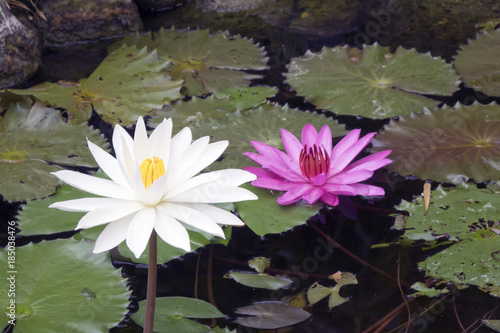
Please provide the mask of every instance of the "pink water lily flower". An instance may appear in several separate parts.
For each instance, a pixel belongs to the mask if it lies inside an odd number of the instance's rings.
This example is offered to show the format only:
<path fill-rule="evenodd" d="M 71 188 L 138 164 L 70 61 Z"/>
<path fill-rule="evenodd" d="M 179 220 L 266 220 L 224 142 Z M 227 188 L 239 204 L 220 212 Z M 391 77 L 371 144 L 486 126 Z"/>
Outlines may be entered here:
<path fill-rule="evenodd" d="M 390 154 L 390 150 L 378 152 L 351 163 L 356 156 L 367 146 L 376 133 L 370 133 L 359 139 L 360 132 L 359 128 L 348 133 L 332 150 L 332 134 L 328 125 L 323 126 L 319 133 L 312 125 L 306 124 L 302 132 L 302 143 L 289 131 L 282 129 L 281 134 L 286 153 L 264 143 L 256 141 L 251 142 L 258 153 L 248 152 L 245 155 L 263 167 L 249 167 L 243 168 L 259 177 L 251 183 L 255 186 L 285 192 L 278 200 L 279 204 L 286 205 L 291 204 L 303 199 L 312 205 L 320 199 L 331 207 L 339 204 L 338 195 L 349 196 L 361 195 L 368 196 L 377 196 L 384 195 L 384 190 L 380 187 L 359 183 L 370 178 L 374 171 L 392 162 L 392 160 L 385 158 Z"/>

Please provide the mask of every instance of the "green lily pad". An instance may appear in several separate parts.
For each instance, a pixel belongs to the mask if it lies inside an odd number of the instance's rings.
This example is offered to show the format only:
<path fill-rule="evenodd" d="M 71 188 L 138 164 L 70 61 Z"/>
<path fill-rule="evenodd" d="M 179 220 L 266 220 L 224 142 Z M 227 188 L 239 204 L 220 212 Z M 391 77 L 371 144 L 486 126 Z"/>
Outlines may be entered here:
<path fill-rule="evenodd" d="M 80 212 L 69 212 L 47 207 L 56 202 L 98 196 L 82 191 L 64 183 L 63 182 L 54 195 L 43 199 L 28 201 L 26 204 L 22 205 L 17 217 L 18 221 L 18 227 L 20 228 L 19 235 L 26 236 L 51 234 L 70 231 L 75 229 L 79 221 L 86 213 Z M 103 178 L 107 178 L 103 172 L 100 170 L 93 175 Z"/>
<path fill-rule="evenodd" d="M 487 320 L 483 319 L 482 322 L 483 324 L 492 329 L 496 331 L 496 332 L 500 332 L 500 320 Z"/>
<path fill-rule="evenodd" d="M 424 283 L 420 282 L 416 282 L 410 287 L 416 291 L 418 291 L 408 296 L 417 297 L 421 296 L 430 297 L 434 297 L 451 292 L 446 288 L 442 289 L 428 288 Z"/>
<path fill-rule="evenodd" d="M 472 179 L 477 183 L 500 179 L 500 106 L 494 103 L 487 105 L 476 103 L 470 106 L 457 104 L 453 107 L 446 107 L 430 111 L 425 109 L 422 115 L 413 114 L 407 117 L 401 117 L 399 121 L 392 121 L 383 132 L 372 140 L 371 152 L 392 149 L 391 158 L 394 162 L 385 167 L 403 176 L 414 175 L 424 180 L 428 179 L 456 184 Z"/>
<path fill-rule="evenodd" d="M 239 215 L 248 227 L 259 236 L 263 236 L 267 234 L 280 233 L 288 230 L 296 226 L 304 224 L 308 219 L 316 214 L 322 206 L 318 204 L 311 206 L 303 206 L 299 205 L 291 206 L 282 206 L 277 201 L 277 197 L 273 192 L 263 188 L 255 187 L 249 184 L 244 184 L 239 187 L 248 189 L 258 196 L 258 200 L 244 201 L 235 203 Z"/>
<path fill-rule="evenodd" d="M 271 266 L 271 262 L 269 258 L 263 257 L 255 257 L 248 261 L 249 268 L 250 267 L 254 269 L 259 273 L 263 273 L 265 270 L 265 269 L 270 267 Z"/>
<path fill-rule="evenodd" d="M 87 121 L 90 117 L 93 107 L 108 123 L 126 126 L 133 124 L 139 116 L 154 115 L 153 108 L 159 108 L 173 100 L 179 98 L 182 81 L 172 80 L 162 72 L 170 65 L 169 61 L 159 62 L 156 51 L 148 52 L 146 48 L 138 50 L 134 47 L 128 47 L 124 45 L 108 55 L 88 79 L 83 79 L 76 83 L 61 82 L 55 83 L 44 83 L 25 90 L 11 90 L 15 94 L 31 95 L 53 106 L 67 109 L 70 115 L 70 122 L 76 124 Z"/>
<path fill-rule="evenodd" d="M 55 192 L 59 182 L 55 176 L 49 174 L 60 169 L 58 165 L 92 167 L 98 167 L 88 148 L 86 138 L 103 148 L 108 147 L 105 139 L 100 136 L 98 131 L 94 130 L 85 124 L 74 126 L 65 123 L 61 116 L 59 111 L 44 106 L 40 103 L 35 103 L 32 107 L 28 99 L 24 99 L 21 103 L 12 104 L 1 121 L 0 134 L 0 193 L 6 200 L 17 201 L 31 200 L 49 195 Z"/>
<path fill-rule="evenodd" d="M 210 328 L 185 318 L 219 318 L 225 316 L 211 304 L 199 299 L 180 297 L 162 297 L 156 299 L 154 323 L 154 331 L 158 333 L 165 332 L 194 333 L 200 333 L 209 332 Z M 131 318 L 138 324 L 143 325 L 145 316 L 146 301 L 144 300 L 139 303 L 139 309 L 137 313 L 131 315 Z"/>
<path fill-rule="evenodd" d="M 292 59 L 288 69 L 287 81 L 297 92 L 319 108 L 326 109 L 338 114 L 351 115 L 358 115 L 371 118 L 385 118 L 408 114 L 413 111 L 419 112 L 425 107 L 432 108 L 439 103 L 417 94 L 446 95 L 451 95 L 458 87 L 459 80 L 451 65 L 446 63 L 441 59 L 433 57 L 429 54 L 420 54 L 415 50 L 397 49 L 395 53 L 390 53 L 389 48 L 376 44 L 372 46 L 366 46 L 361 50 L 347 46 L 323 49 L 320 53 L 307 52 L 304 56 Z"/>
<path fill-rule="evenodd" d="M 265 301 L 263 302 L 259 302 L 252 305 L 240 308 L 235 311 L 238 314 L 249 315 L 253 317 L 238 318 L 233 322 L 244 326 L 262 329 L 275 329 L 296 324 L 309 318 L 310 317 L 310 313 L 296 307 L 288 305 L 288 304 L 276 301 Z"/>
<path fill-rule="evenodd" d="M 244 70 L 263 70 L 268 68 L 266 64 L 268 60 L 264 52 L 264 48 L 254 44 L 253 41 L 238 35 L 234 36 L 226 32 L 221 32 L 210 35 L 208 30 L 198 30 L 187 32 L 179 32 L 173 28 L 169 30 L 162 29 L 156 34 L 151 33 L 142 35 L 128 36 L 121 42 L 128 45 L 135 45 L 139 48 L 146 46 L 150 49 L 157 49 L 160 59 L 172 61 L 173 66 L 165 70 L 174 80 L 184 80 L 183 94 L 193 96 L 198 96 L 235 87 L 247 87 L 252 79 L 260 78 L 261 76 L 244 72 Z"/>
<path fill-rule="evenodd" d="M 227 113 L 231 113 L 238 110 L 245 110 L 258 107 L 266 103 L 268 97 L 274 96 L 278 92 L 276 88 L 261 87 L 230 88 L 217 93 L 213 94 L 206 98 L 193 97 L 191 100 L 187 101 L 180 100 L 175 103 L 167 105 L 162 109 L 157 110 L 157 115 L 152 117 L 148 122 L 149 126 L 154 127 L 158 126 L 165 118 L 173 118 L 173 133 L 177 132 L 186 126 L 193 127 L 197 126 L 201 123 L 210 119 L 222 119 Z"/>
<path fill-rule="evenodd" d="M 410 214 L 405 219 L 405 233 L 403 237 L 414 241 L 418 240 L 433 241 L 442 240 L 457 241 L 476 237 L 482 234 L 493 234 L 491 228 L 499 225 L 500 208 L 497 203 L 500 191 L 492 189 L 479 189 L 471 184 L 463 183 L 454 188 L 439 187 L 431 192 L 431 201 L 429 209 L 425 214 L 424 199 L 420 196 L 415 198 L 413 202 L 402 201 L 400 205 L 395 207 L 399 210 L 406 211 Z"/>
<path fill-rule="evenodd" d="M 263 274 L 251 272 L 245 272 L 230 272 L 229 275 L 232 278 L 237 282 L 246 286 L 254 288 L 261 288 L 271 290 L 278 290 L 290 285 L 293 281 L 285 277 L 280 277 L 272 276 L 267 274 Z"/>
<path fill-rule="evenodd" d="M 223 119 L 207 121 L 196 127 L 192 128 L 194 137 L 210 136 L 212 141 L 226 140 L 229 139 L 229 145 L 223 154 L 224 158 L 222 161 L 210 165 L 206 170 L 211 170 L 231 168 L 243 168 L 244 166 L 257 165 L 241 153 L 255 150 L 249 141 L 258 141 L 266 143 L 278 149 L 284 150 L 280 129 L 285 128 L 299 138 L 305 124 L 312 124 L 318 131 L 323 125 L 328 124 L 332 131 L 334 137 L 338 136 L 342 136 L 348 133 L 345 129 L 343 125 L 339 125 L 336 121 L 319 114 L 295 109 L 290 109 L 287 105 L 283 106 L 266 104 L 264 106 L 246 111 L 238 111 L 234 113 L 226 115 Z"/>
<path fill-rule="evenodd" d="M 15 273 L 10 273 L 4 268 L 0 273 L 0 277 L 4 282 L 9 275 L 15 274 L 15 298 L 18 312 L 14 332 L 80 332 L 84 333 L 93 332 L 104 332 L 115 326 L 122 321 L 128 310 L 130 292 L 126 284 L 126 279 L 122 278 L 119 270 L 113 268 L 108 254 L 92 254 L 92 245 L 83 241 L 79 242 L 73 239 L 60 239 L 62 240 L 47 241 L 16 248 Z M 3 267 L 7 267 L 7 259 L 6 250 L 1 250 L 0 261 Z M 3 315 L 0 320 L 0 326 L 5 327 L 9 318 Z M 5 296 L 1 302 L 1 306 L 6 309 L 9 299 Z"/>
<path fill-rule="evenodd" d="M 461 49 L 455 57 L 454 64 L 457 72 L 461 77 L 462 81 L 468 86 L 484 93 L 490 96 L 500 96 L 500 63 L 498 59 L 498 54 L 500 54 L 500 30 L 478 34 L 474 40 L 469 40 L 467 45 L 462 45 Z"/>
<path fill-rule="evenodd" d="M 317 282 L 312 285 L 307 292 L 307 297 L 310 304 L 313 305 L 325 297 L 329 296 L 329 309 L 338 306 L 348 301 L 348 300 L 340 296 L 339 291 L 342 286 L 352 284 L 357 284 L 358 282 L 354 274 L 347 272 L 338 272 L 332 276 L 334 276 L 337 283 L 333 288 L 328 287 L 321 285 Z"/>
<path fill-rule="evenodd" d="M 475 285 L 488 291 L 489 287 L 500 287 L 500 236 L 493 233 L 479 237 L 458 242 L 423 261 L 418 264 L 419 269 L 426 271 L 426 275 L 458 284 L 462 284 Z"/>

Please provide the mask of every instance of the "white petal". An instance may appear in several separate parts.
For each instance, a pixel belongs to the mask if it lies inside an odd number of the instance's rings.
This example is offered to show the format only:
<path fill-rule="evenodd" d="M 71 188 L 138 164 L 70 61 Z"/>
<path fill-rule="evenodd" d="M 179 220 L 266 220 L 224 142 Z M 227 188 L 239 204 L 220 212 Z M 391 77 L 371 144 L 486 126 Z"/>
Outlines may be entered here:
<path fill-rule="evenodd" d="M 140 164 L 146 159 L 152 157 L 147 133 L 145 125 L 142 117 L 139 117 L 137 121 L 134 136 L 134 157 L 136 162 Z"/>
<path fill-rule="evenodd" d="M 118 245 L 126 239 L 127 231 L 134 215 L 130 215 L 126 217 L 112 222 L 107 225 L 98 237 L 95 243 L 93 251 L 94 253 L 98 253 L 106 251 L 111 249 Z"/>
<path fill-rule="evenodd" d="M 168 162 L 165 166 L 168 173 L 171 167 L 177 163 L 180 157 L 190 145 L 192 140 L 192 135 L 191 131 L 189 127 L 185 127 L 173 137 L 172 136 L 170 147 L 171 145 L 170 152 L 170 156 Z"/>
<path fill-rule="evenodd" d="M 49 208 L 56 208 L 64 211 L 77 212 L 88 212 L 92 210 L 123 202 L 124 201 L 120 199 L 106 198 L 83 198 L 81 199 L 77 199 L 65 201 L 57 202 L 49 206 Z"/>
<path fill-rule="evenodd" d="M 224 238 L 224 234 L 221 228 L 217 224 L 217 223 L 207 216 L 203 214 L 189 205 L 180 204 L 176 204 L 168 202 L 157 206 L 157 208 L 161 210 L 165 213 L 182 222 L 196 228 L 206 232 L 210 234 Z"/>
<path fill-rule="evenodd" d="M 172 119 L 164 119 L 162 123 L 158 125 L 151 135 L 149 139 L 150 145 L 152 148 L 152 155 L 158 157 L 163 160 L 167 167 L 170 154 L 170 147 L 172 131 Z"/>
<path fill-rule="evenodd" d="M 214 203 L 235 202 L 247 200 L 255 200 L 259 198 L 250 191 L 239 187 L 229 186 L 222 187 L 215 183 L 208 183 L 178 194 L 168 199 L 171 202 L 200 203 Z"/>
<path fill-rule="evenodd" d="M 208 145 L 209 137 L 202 137 L 191 144 L 184 152 L 179 158 L 177 163 L 170 165 L 168 172 L 168 176 L 167 187 L 170 188 L 174 187 L 175 185 L 183 182 L 187 179 L 182 176 L 186 170 L 190 168 L 194 164 L 198 164 L 198 160 L 201 155 Z"/>
<path fill-rule="evenodd" d="M 180 248 L 190 253 L 191 249 L 189 235 L 183 225 L 175 219 L 158 208 L 157 213 L 157 219 L 154 228 L 160 237 L 167 243 L 175 247 Z"/>
<path fill-rule="evenodd" d="M 137 163 L 134 159 L 133 154 L 132 156 L 133 147 L 130 147 L 127 141 L 124 136 L 119 136 L 116 141 L 121 143 L 117 145 L 114 144 L 115 153 L 117 157 L 117 160 L 120 166 L 120 170 L 121 170 L 124 177 L 130 181 L 132 179 L 133 169 Z M 132 141 L 130 145 L 134 145 Z"/>
<path fill-rule="evenodd" d="M 99 147 L 88 140 L 87 139 L 88 146 L 93 156 L 100 167 L 108 177 L 109 177 L 115 182 L 124 187 L 129 187 L 129 183 L 124 177 L 120 169 L 118 161 L 112 156 Z"/>
<path fill-rule="evenodd" d="M 93 210 L 89 212 L 80 220 L 76 229 L 86 229 L 120 219 L 141 210 L 144 206 L 140 203 L 133 201 L 122 201 L 117 204 L 110 205 Z"/>
<path fill-rule="evenodd" d="M 64 182 L 83 191 L 102 196 L 127 200 L 135 200 L 135 194 L 128 189 L 123 187 L 112 181 L 107 179 L 104 179 L 68 170 L 63 170 L 51 173 Z"/>
<path fill-rule="evenodd" d="M 151 186 L 146 192 L 145 196 L 141 198 L 141 201 L 146 205 L 150 206 L 154 206 L 162 199 L 165 194 L 166 190 L 166 186 L 167 180 L 168 180 L 167 175 L 163 175 L 154 182 Z"/>
<path fill-rule="evenodd" d="M 244 183 L 255 180 L 257 177 L 253 174 L 247 171 L 238 169 L 225 169 L 201 174 L 182 183 L 173 188 L 167 187 L 166 199 L 173 197 L 180 193 L 194 188 L 204 184 L 214 183 L 213 187 L 221 188 L 228 186 L 238 186 Z"/>
<path fill-rule="evenodd" d="M 216 223 L 226 225 L 241 226 L 245 225 L 237 216 L 232 213 L 220 208 L 207 204 L 195 204 L 194 207 L 202 213 L 208 216 L 216 222 Z"/>
<path fill-rule="evenodd" d="M 113 149 L 115 150 L 115 154 L 118 160 L 124 161 L 123 160 L 123 149 L 126 148 L 130 151 L 133 149 L 133 141 L 131 137 L 120 125 L 116 125 L 113 132 L 112 143 L 113 141 Z"/>
<path fill-rule="evenodd" d="M 154 208 L 150 207 L 146 207 L 136 213 L 131 222 L 127 232 L 126 242 L 128 247 L 134 254 L 138 258 L 140 257 L 147 245 L 151 235 L 155 222 L 156 216 Z"/>
<path fill-rule="evenodd" d="M 193 163 L 187 168 L 187 164 L 183 171 L 182 176 L 179 178 L 178 183 L 182 182 L 189 179 L 198 173 L 206 167 L 211 164 L 220 157 L 228 145 L 228 141 L 220 141 L 207 145 L 203 152 L 197 157 L 195 163 Z M 184 162 L 183 158 L 181 162 Z"/>

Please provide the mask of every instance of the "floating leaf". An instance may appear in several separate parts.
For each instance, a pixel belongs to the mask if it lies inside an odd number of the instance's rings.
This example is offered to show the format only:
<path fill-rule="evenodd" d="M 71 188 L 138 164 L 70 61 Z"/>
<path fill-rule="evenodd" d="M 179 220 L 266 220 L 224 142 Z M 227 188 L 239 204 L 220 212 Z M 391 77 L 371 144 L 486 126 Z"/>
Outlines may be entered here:
<path fill-rule="evenodd" d="M 232 113 L 238 110 L 244 110 L 252 108 L 256 108 L 266 103 L 267 98 L 276 94 L 276 88 L 256 87 L 247 87 L 245 88 L 233 88 L 224 90 L 218 93 L 213 94 L 206 98 L 193 97 L 191 100 L 187 101 L 180 100 L 175 103 L 167 105 L 162 109 L 157 110 L 157 115 L 152 117 L 148 122 L 149 126 L 156 127 L 162 122 L 164 118 L 173 118 L 173 133 L 177 132 L 187 126 L 192 128 L 209 119 L 222 119 L 228 113 Z"/>
<path fill-rule="evenodd" d="M 259 236 L 263 236 L 267 234 L 284 232 L 296 226 L 304 224 L 309 218 L 317 213 L 321 206 L 317 204 L 313 206 L 302 206 L 298 205 L 292 206 L 283 206 L 277 203 L 277 196 L 270 191 L 266 189 L 255 187 L 249 184 L 245 184 L 240 186 L 249 190 L 258 196 L 258 200 L 244 201 L 235 203 L 239 215 L 248 227 Z"/>
<path fill-rule="evenodd" d="M 269 259 L 265 257 L 255 257 L 248 261 L 249 268 L 250 267 L 254 269 L 259 273 L 263 273 L 265 269 L 270 267 L 271 263 L 270 259 Z"/>
<path fill-rule="evenodd" d="M 424 207 L 425 203 L 422 197 L 416 197 L 413 202 L 402 201 L 400 205 L 396 206 L 397 210 L 407 211 L 410 215 L 406 217 L 404 237 L 413 240 L 423 240 L 427 241 L 446 240 L 454 241 L 476 237 L 478 233 L 488 232 L 493 234 L 491 228 L 500 224 L 497 219 L 500 214 L 500 207 L 496 204 L 500 192 L 492 189 L 479 189 L 471 184 L 463 183 L 453 189 L 440 186 L 433 191 L 430 207 L 426 215 Z"/>
<path fill-rule="evenodd" d="M 446 63 L 441 59 L 433 57 L 428 54 L 420 54 L 415 50 L 397 49 L 395 53 L 390 53 L 389 48 L 375 44 L 371 46 L 365 46 L 363 50 L 347 47 L 325 48 L 319 53 L 307 52 L 304 56 L 292 59 L 287 76 L 287 81 L 297 92 L 319 108 L 326 109 L 339 114 L 356 115 L 372 118 L 385 118 L 407 114 L 413 111 L 419 112 L 425 107 L 435 107 L 439 102 L 424 97 L 417 94 L 450 95 L 458 88 L 459 80 L 451 65 Z"/>
<path fill-rule="evenodd" d="M 12 104 L 3 117 L 3 127 L 0 131 L 0 192 L 6 200 L 18 201 L 31 200 L 49 195 L 55 192 L 59 182 L 55 176 L 49 174 L 60 169 L 57 165 L 92 167 L 98 167 L 88 148 L 86 138 L 103 148 L 107 147 L 106 141 L 100 136 L 99 132 L 83 124 L 76 126 L 69 125 L 63 121 L 59 111 L 44 106 L 40 103 L 35 103 L 32 107 L 27 99 L 19 103 Z"/>
<path fill-rule="evenodd" d="M 164 332 L 195 333 L 202 333 L 209 332 L 210 328 L 185 318 L 217 318 L 225 316 L 211 304 L 199 299 L 180 297 L 161 297 L 156 299 L 154 322 L 154 331 L 160 333 Z M 145 316 L 146 300 L 144 300 L 139 303 L 139 309 L 137 313 L 131 315 L 131 318 L 138 324 L 143 325 Z"/>
<path fill-rule="evenodd" d="M 240 168 L 254 164 L 251 160 L 241 153 L 255 150 L 249 141 L 258 141 L 266 143 L 278 149 L 284 150 L 280 129 L 285 128 L 299 138 L 305 124 L 312 124 L 318 130 L 327 123 L 329 125 L 334 136 L 341 136 L 347 133 L 343 125 L 339 125 L 335 120 L 327 118 L 325 116 L 310 112 L 304 112 L 284 106 L 265 104 L 264 106 L 244 112 L 238 111 L 232 114 L 226 115 L 223 119 L 207 121 L 197 127 L 193 128 L 194 137 L 210 136 L 212 141 L 226 140 L 229 139 L 229 145 L 224 154 L 224 159 L 220 162 L 211 164 L 207 169 L 208 170 L 231 168 Z"/>
<path fill-rule="evenodd" d="M 285 277 L 277 277 L 266 274 L 260 274 L 252 272 L 230 272 L 229 275 L 232 278 L 237 282 L 246 286 L 254 288 L 260 288 L 272 290 L 278 290 L 290 285 L 293 281 Z"/>
<path fill-rule="evenodd" d="M 153 108 L 159 108 L 173 100 L 179 98 L 182 81 L 173 81 L 161 71 L 170 66 L 169 62 L 159 62 L 156 51 L 148 52 L 146 48 L 138 50 L 134 47 L 122 47 L 110 53 L 88 79 L 84 79 L 77 83 L 69 83 L 65 82 L 53 83 L 46 82 L 26 90 L 11 90 L 15 93 L 34 96 L 50 105 L 67 109 L 71 116 L 70 123 L 80 123 L 86 121 L 90 118 L 93 106 L 97 113 L 101 115 L 104 120 L 112 124 L 119 124 L 126 126 L 135 122 L 139 116 L 154 115 Z"/>
<path fill-rule="evenodd" d="M 262 329 L 275 329 L 296 324 L 309 318 L 310 314 L 303 310 L 289 305 L 285 303 L 274 301 L 266 301 L 264 302 L 259 302 L 252 305 L 240 308 L 235 311 L 238 314 L 250 315 L 254 317 L 237 318 L 234 322 L 244 326 Z"/>
<path fill-rule="evenodd" d="M 83 241 L 79 242 L 73 239 L 60 239 L 62 240 L 46 241 L 36 244 L 30 244 L 16 249 L 15 276 L 15 296 L 18 315 L 14 328 L 14 332 L 58 332 L 65 331 L 86 333 L 91 332 L 106 332 L 123 320 L 128 310 L 130 292 L 126 286 L 126 279 L 122 278 L 119 270 L 113 269 L 108 253 L 92 254 L 92 245 Z M 7 258 L 6 251 L 2 249 L 0 259 L 3 267 L 7 267 Z M 10 273 L 4 268 L 0 273 L 0 277 L 4 282 Z M 9 318 L 2 314 L 0 321 L 1 327 L 5 327 Z M 4 296 L 1 303 L 1 308 L 6 309 L 9 300 Z"/>
<path fill-rule="evenodd" d="M 477 35 L 475 40 L 469 40 L 467 45 L 462 45 L 460 50 L 455 58 L 454 65 L 463 82 L 468 86 L 484 93 L 490 96 L 500 96 L 500 63 L 498 57 L 500 53 L 500 30 L 490 32 L 486 32 Z"/>
<path fill-rule="evenodd" d="M 310 304 L 313 305 L 325 297 L 330 296 L 329 301 L 329 309 L 338 306 L 348 301 L 348 300 L 340 296 L 339 291 L 342 286 L 352 284 L 358 284 L 357 280 L 354 274 L 347 272 L 338 272 L 332 276 L 337 283 L 333 288 L 327 287 L 321 285 L 317 282 L 313 284 L 307 292 L 307 296 Z"/>
<path fill-rule="evenodd" d="M 447 182 L 455 184 L 472 179 L 477 183 L 492 180 L 500 179 L 500 106 L 494 103 L 487 105 L 476 103 L 470 106 L 457 104 L 453 107 L 446 107 L 431 111 L 425 109 L 423 114 L 413 114 L 407 117 L 401 117 L 399 121 L 392 121 L 383 132 L 372 140 L 372 152 L 380 151 L 388 149 L 392 150 L 390 157 L 393 161 L 387 168 L 403 176 L 414 175 L 422 179 L 430 179 L 440 182 Z"/>
<path fill-rule="evenodd" d="M 494 330 L 498 332 L 500 332 L 500 320 L 488 320 L 484 319 L 483 318 L 482 323 L 488 327 L 493 329 Z"/>
<path fill-rule="evenodd" d="M 500 287 L 500 236 L 493 234 L 466 240 L 458 242 L 423 261 L 418 264 L 419 269 L 426 271 L 426 275 L 458 284 L 468 284 L 475 285 L 488 291 L 490 286 Z"/>
<path fill-rule="evenodd" d="M 141 48 L 146 46 L 150 49 L 157 49 L 160 59 L 172 61 L 173 66 L 165 70 L 175 80 L 184 80 L 184 95 L 197 96 L 230 88 L 248 86 L 252 79 L 260 78 L 261 76 L 242 72 L 246 70 L 263 70 L 268 68 L 266 64 L 268 60 L 262 47 L 255 45 L 252 40 L 246 39 L 238 35 L 234 36 L 225 31 L 210 35 L 208 30 L 198 30 L 190 32 L 178 32 L 173 28 L 169 30 L 162 29 L 156 34 L 150 34 L 130 36 L 125 37 L 123 43 Z"/>
<path fill-rule="evenodd" d="M 424 283 L 420 282 L 416 282 L 410 287 L 413 289 L 417 291 L 417 292 L 410 295 L 408 296 L 417 297 L 421 296 L 430 297 L 434 297 L 450 292 L 447 288 L 441 289 L 440 290 L 433 288 L 428 288 Z"/>

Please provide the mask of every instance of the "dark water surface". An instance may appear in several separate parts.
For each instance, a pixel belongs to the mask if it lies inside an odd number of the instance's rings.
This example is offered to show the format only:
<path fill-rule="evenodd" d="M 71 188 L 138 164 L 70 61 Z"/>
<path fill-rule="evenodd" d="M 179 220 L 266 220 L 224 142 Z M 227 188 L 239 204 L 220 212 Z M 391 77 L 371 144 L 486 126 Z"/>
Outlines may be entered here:
<path fill-rule="evenodd" d="M 258 330 L 233 325 L 234 309 L 262 300 L 285 300 L 300 293 L 317 281 L 324 285 L 334 285 L 328 276 L 338 271 L 355 273 L 359 285 L 344 286 L 340 295 L 350 298 L 348 302 L 329 311 L 325 300 L 308 309 L 313 315 L 310 320 L 275 332 L 462 332 L 461 325 L 470 332 L 492 332 L 476 322 L 497 305 L 498 301 L 473 287 L 455 292 L 444 299 L 421 298 L 409 301 L 409 311 L 402 295 L 414 292 L 408 287 L 417 281 L 425 281 L 424 273 L 416 270 L 416 263 L 432 254 L 416 248 L 403 250 L 396 246 L 372 249 L 372 245 L 396 240 L 399 234 L 392 230 L 394 207 L 402 198 L 408 200 L 422 192 L 423 181 L 403 178 L 379 171 L 376 176 L 386 190 L 387 197 L 377 202 L 355 198 L 358 220 L 348 219 L 336 210 L 323 209 L 318 216 L 304 225 L 282 234 L 258 237 L 248 228 L 233 228 L 233 236 L 228 246 L 216 245 L 202 249 L 159 267 L 158 284 L 158 296 L 194 296 L 196 273 L 198 269 L 197 297 L 207 300 L 211 291 L 220 311 L 229 315 L 229 319 L 217 320 L 219 326 L 227 326 L 240 332 L 258 332 Z M 307 10 L 301 1 L 296 1 L 285 16 L 275 15 L 269 9 L 266 14 L 204 13 L 191 4 L 160 13 L 142 12 L 146 30 L 157 30 L 161 27 L 182 29 L 201 27 L 212 31 L 223 30 L 253 38 L 267 49 L 271 68 L 264 78 L 254 83 L 276 86 L 281 90 L 274 101 L 304 110 L 318 111 L 301 97 L 297 97 L 284 80 L 283 74 L 290 59 L 302 55 L 309 49 L 317 52 L 324 46 L 332 47 L 345 44 L 359 46 L 376 42 L 387 46 L 412 48 L 451 60 L 459 45 L 475 35 L 478 23 L 490 17 L 500 17 L 500 12 L 492 1 L 444 1 L 435 3 L 430 1 L 352 1 L 353 12 L 338 18 L 339 24 L 332 22 L 323 26 L 300 26 L 300 19 Z M 37 82 L 78 79 L 89 75 L 106 55 L 107 41 L 75 47 L 48 50 L 44 56 L 43 69 L 37 76 L 22 86 L 28 87 Z M 248 288 L 223 277 L 229 270 L 248 269 L 246 262 L 256 256 L 269 257 L 272 262 L 273 273 L 289 275 L 296 282 L 292 288 L 277 292 Z M 133 290 L 132 312 L 137 309 L 137 302 L 145 298 L 147 269 L 115 261 L 117 267 L 122 266 L 124 275 L 130 279 Z M 329 114 L 350 128 L 362 128 L 364 132 L 380 130 L 387 120 L 375 121 L 348 116 L 339 117 Z M 473 91 L 464 88 L 453 97 L 439 99 L 450 104 L 459 101 L 469 103 L 478 97 Z M 381 331 L 366 330 L 399 306 L 399 310 Z M 340 244 L 343 248 L 386 274 L 381 274 L 325 240 L 324 234 Z M 126 320 L 112 332 L 140 332 L 140 327 Z M 411 327 L 404 326 L 409 316 L 415 316 L 425 310 L 429 310 L 413 322 Z M 99 127 L 99 119 L 94 116 L 90 122 Z M 498 310 L 491 319 L 500 318 Z M 208 275 L 214 280 L 209 284 Z"/>

